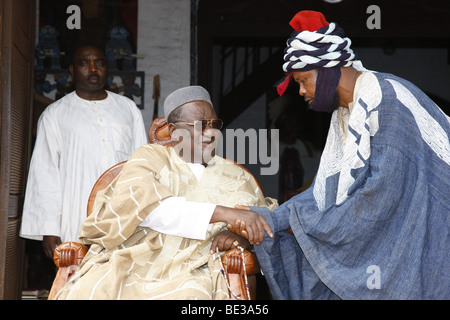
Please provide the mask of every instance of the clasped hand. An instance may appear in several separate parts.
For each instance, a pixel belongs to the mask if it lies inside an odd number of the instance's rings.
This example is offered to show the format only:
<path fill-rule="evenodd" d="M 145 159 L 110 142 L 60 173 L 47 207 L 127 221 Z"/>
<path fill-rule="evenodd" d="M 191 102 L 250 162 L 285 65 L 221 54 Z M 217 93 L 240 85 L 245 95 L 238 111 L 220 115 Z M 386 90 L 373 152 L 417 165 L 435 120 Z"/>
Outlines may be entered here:
<path fill-rule="evenodd" d="M 234 233 L 244 237 L 252 244 L 258 244 L 264 239 L 265 231 L 270 237 L 274 237 L 272 231 L 268 223 L 262 216 L 245 206 L 235 206 L 235 208 L 231 208 L 218 205 L 214 212 L 211 222 L 217 222 L 222 221 L 227 223 L 228 229 Z"/>

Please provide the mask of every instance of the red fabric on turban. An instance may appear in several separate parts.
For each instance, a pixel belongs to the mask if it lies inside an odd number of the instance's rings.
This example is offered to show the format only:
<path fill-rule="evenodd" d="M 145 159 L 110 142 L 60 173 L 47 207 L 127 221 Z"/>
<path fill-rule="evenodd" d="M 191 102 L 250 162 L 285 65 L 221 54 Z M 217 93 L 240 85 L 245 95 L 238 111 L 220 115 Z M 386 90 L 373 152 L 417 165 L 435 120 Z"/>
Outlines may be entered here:
<path fill-rule="evenodd" d="M 308 31 L 312 32 L 317 30 L 325 26 L 328 26 L 329 24 L 322 13 L 315 11 L 304 10 L 297 13 L 289 23 L 292 28 L 296 31 Z"/>

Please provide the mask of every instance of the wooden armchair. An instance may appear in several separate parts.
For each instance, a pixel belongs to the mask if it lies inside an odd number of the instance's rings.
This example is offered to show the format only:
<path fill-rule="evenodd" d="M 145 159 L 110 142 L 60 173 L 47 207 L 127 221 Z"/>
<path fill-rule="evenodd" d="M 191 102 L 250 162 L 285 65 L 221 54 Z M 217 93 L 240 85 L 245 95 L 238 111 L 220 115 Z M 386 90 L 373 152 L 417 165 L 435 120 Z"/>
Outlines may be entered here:
<path fill-rule="evenodd" d="M 236 248 L 226 252 L 222 259 L 222 264 L 226 275 L 230 290 L 230 298 L 234 300 L 249 300 L 255 297 L 256 293 L 256 279 L 255 275 L 260 271 L 260 267 L 254 254 L 246 250 L 241 251 Z M 88 249 L 85 245 L 75 242 L 67 242 L 58 246 L 55 250 L 54 257 L 54 261 L 58 269 L 48 299 L 50 300 L 54 299 L 57 293 L 74 273 L 87 253 Z M 115 165 L 103 173 L 97 181 L 94 186 L 89 197 L 87 209 L 87 216 L 91 213 L 97 192 L 107 187 L 122 169 L 125 161 Z M 170 137 L 167 123 L 165 118 L 156 118 L 151 125 L 149 132 L 149 142 L 168 146 L 170 145 Z"/>

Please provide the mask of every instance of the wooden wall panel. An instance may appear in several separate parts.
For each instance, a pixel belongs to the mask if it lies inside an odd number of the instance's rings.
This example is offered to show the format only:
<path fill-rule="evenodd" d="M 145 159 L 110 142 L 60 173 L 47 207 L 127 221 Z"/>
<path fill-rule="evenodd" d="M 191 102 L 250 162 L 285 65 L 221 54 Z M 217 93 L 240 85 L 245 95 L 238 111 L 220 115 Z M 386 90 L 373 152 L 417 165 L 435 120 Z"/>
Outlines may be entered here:
<path fill-rule="evenodd" d="M 22 287 L 24 246 L 19 234 L 25 189 L 27 170 L 31 152 L 31 135 L 33 92 L 34 46 L 35 12 L 37 3 L 33 0 L 0 1 L 0 43 L 1 47 L 0 56 L 0 182 L 0 299 L 19 299 Z"/>

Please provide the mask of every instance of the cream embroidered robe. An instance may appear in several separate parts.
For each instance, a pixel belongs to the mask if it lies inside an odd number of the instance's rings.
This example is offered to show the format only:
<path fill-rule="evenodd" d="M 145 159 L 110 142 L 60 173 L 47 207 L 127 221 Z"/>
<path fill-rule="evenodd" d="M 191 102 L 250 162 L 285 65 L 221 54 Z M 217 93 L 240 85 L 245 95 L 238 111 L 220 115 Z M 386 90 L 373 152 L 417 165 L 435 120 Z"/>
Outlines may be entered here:
<path fill-rule="evenodd" d="M 197 240 L 164 234 L 139 225 L 151 211 L 157 207 L 161 201 L 172 196 L 183 196 L 189 201 L 209 203 L 232 207 L 237 204 L 252 206 L 277 207 L 276 200 L 265 198 L 253 176 L 237 165 L 217 156 L 211 160 L 199 182 L 182 158 L 178 157 L 173 148 L 156 145 L 145 145 L 136 151 L 110 186 L 98 193 L 92 214 L 86 219 L 81 228 L 80 241 L 91 246 L 78 271 L 58 294 L 57 299 L 229 299 L 225 278 L 221 275 L 219 260 L 209 253 L 213 237 L 226 228 L 225 223 L 215 223 L 209 225 L 205 240 Z"/>

